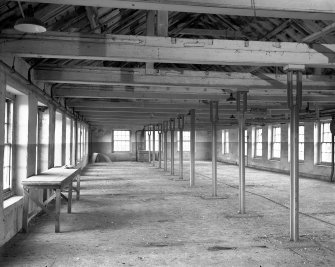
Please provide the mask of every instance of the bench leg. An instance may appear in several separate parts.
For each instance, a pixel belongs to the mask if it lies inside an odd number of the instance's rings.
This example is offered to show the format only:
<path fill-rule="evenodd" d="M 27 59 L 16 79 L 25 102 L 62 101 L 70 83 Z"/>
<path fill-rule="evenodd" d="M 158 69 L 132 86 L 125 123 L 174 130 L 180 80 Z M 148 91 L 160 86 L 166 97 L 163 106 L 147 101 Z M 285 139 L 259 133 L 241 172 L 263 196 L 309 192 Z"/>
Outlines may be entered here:
<path fill-rule="evenodd" d="M 29 194 L 27 190 L 30 190 L 26 188 L 24 188 L 24 196 L 23 211 L 22 224 L 22 228 L 25 233 L 28 233 L 28 223 L 29 211 Z"/>
<path fill-rule="evenodd" d="M 72 197 L 72 189 L 73 191 L 72 185 L 72 181 L 69 185 L 68 192 L 68 213 L 71 213 Z"/>
<path fill-rule="evenodd" d="M 77 186 L 76 199 L 79 200 L 80 198 L 80 175 L 78 175 L 77 178 Z"/>
<path fill-rule="evenodd" d="M 61 191 L 60 189 L 56 189 L 56 203 L 55 218 L 56 222 L 55 223 L 55 232 L 58 233 L 60 232 L 60 212 L 61 196 Z"/>

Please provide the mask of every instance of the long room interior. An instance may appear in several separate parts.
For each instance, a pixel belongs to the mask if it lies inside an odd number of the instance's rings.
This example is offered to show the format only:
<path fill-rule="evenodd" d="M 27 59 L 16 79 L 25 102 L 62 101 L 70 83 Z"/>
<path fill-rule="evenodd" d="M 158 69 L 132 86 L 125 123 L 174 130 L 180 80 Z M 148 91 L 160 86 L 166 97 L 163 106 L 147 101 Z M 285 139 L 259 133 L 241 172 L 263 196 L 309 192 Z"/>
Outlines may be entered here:
<path fill-rule="evenodd" d="M 63 266 L 71 262 L 70 266 L 214 266 L 288 265 L 335 266 L 335 261 L 335 143 L 335 2 L 330 0 L 311 1 L 211 0 L 206 1 L 188 0 L 122 0 L 62 0 L 16 1 L 0 0 L 0 171 L 0 266 Z"/>

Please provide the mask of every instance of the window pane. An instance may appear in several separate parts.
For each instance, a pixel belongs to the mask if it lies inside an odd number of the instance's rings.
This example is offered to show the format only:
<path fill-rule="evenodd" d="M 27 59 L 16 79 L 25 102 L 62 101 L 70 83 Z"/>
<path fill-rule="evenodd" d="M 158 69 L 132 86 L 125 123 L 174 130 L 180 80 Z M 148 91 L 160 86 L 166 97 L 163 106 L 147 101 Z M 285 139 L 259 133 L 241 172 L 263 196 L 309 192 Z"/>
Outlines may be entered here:
<path fill-rule="evenodd" d="M 5 110 L 4 139 L 4 149 L 3 154 L 4 152 L 3 173 L 3 190 L 6 190 L 11 189 L 12 181 L 11 182 L 12 176 L 12 134 L 13 136 L 12 129 L 12 124 L 13 120 L 12 115 L 13 115 L 12 108 L 13 105 L 11 100 L 7 99 L 6 98 L 5 105 Z"/>
<path fill-rule="evenodd" d="M 183 151 L 185 152 L 189 152 L 190 150 L 190 131 L 183 131 Z M 179 130 L 177 133 L 177 148 L 179 152 L 180 150 L 180 141 Z"/>
<path fill-rule="evenodd" d="M 331 162 L 331 143 L 332 135 L 330 131 L 330 123 L 322 123 L 321 131 L 321 162 Z"/>
<path fill-rule="evenodd" d="M 304 126 L 299 126 L 299 160 L 302 161 L 304 160 Z"/>
<path fill-rule="evenodd" d="M 114 151 L 130 151 L 130 131 L 114 131 L 113 134 L 113 138 L 114 142 L 113 147 L 114 147 Z"/>
<path fill-rule="evenodd" d="M 262 156 L 262 129 L 260 128 L 258 129 L 256 129 L 256 151 L 255 155 L 258 156 Z"/>
<path fill-rule="evenodd" d="M 247 130 L 245 130 L 245 155 L 246 157 L 248 153 L 247 148 L 248 150 L 248 141 Z"/>

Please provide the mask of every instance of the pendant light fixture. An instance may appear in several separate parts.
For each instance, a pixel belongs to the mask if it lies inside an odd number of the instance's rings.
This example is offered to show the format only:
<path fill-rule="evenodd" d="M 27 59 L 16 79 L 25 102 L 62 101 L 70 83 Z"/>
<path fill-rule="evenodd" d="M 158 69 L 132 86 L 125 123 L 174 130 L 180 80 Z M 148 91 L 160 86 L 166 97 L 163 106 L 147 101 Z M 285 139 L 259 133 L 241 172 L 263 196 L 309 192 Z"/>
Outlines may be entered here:
<path fill-rule="evenodd" d="M 28 9 L 25 17 L 20 1 L 18 1 L 22 16 L 22 18 L 18 19 L 14 25 L 14 29 L 26 33 L 41 33 L 46 32 L 46 28 L 43 22 L 38 19 L 34 17 L 34 12 L 33 7 L 30 3 L 28 6 Z"/>
<path fill-rule="evenodd" d="M 225 100 L 228 102 L 232 102 L 236 101 L 236 100 L 232 93 L 230 93 L 230 96 Z"/>

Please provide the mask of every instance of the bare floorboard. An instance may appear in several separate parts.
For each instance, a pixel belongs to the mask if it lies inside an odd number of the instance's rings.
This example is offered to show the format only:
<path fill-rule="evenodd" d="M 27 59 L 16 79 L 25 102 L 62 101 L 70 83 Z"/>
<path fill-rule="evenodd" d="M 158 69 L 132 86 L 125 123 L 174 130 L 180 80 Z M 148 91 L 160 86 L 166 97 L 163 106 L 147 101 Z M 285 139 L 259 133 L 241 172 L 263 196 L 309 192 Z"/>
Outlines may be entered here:
<path fill-rule="evenodd" d="M 72 214 L 67 214 L 65 202 L 62 206 L 61 225 L 61 234 L 53 233 L 54 222 L 46 213 L 33 220 L 30 234 L 19 234 L 3 247 L 0 254 L 0 266 L 239 266 L 335 266 L 335 184 L 309 179 L 301 179 L 300 190 L 301 199 L 300 232 L 300 243 L 289 242 L 289 177 L 285 175 L 250 169 L 246 169 L 246 203 L 247 215 L 238 215 L 238 166 L 218 164 L 218 198 L 211 198 L 211 162 L 196 162 L 196 185 L 193 189 L 188 186 L 188 163 L 185 164 L 185 181 L 174 181 L 179 176 L 171 177 L 169 173 L 145 163 L 126 162 L 102 164 L 90 165 L 83 171 L 81 198 L 79 202 L 73 199 Z M 178 161 L 174 171 L 178 175 Z"/>

